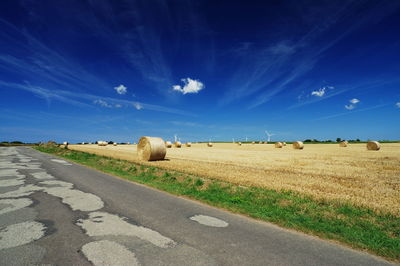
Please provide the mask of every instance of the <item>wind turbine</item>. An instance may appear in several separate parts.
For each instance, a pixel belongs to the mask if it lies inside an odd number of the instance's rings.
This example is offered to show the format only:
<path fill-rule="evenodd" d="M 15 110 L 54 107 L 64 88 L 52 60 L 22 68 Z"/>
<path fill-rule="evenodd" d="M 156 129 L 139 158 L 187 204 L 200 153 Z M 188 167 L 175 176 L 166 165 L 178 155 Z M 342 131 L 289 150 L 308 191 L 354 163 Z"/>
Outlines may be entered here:
<path fill-rule="evenodd" d="M 267 131 L 265 129 L 265 133 L 267 136 L 267 142 L 270 142 L 271 136 L 275 135 L 276 134 L 271 134 Z"/>
<path fill-rule="evenodd" d="M 174 137 L 175 142 L 174 140 L 175 144 L 178 140 L 176 133 L 174 136 Z"/>

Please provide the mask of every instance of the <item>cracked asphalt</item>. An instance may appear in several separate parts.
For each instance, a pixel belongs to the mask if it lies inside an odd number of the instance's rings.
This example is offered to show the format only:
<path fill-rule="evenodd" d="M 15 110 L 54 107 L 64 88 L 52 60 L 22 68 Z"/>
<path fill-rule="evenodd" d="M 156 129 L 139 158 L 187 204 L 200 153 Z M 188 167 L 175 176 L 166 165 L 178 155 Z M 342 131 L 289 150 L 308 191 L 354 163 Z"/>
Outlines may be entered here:
<path fill-rule="evenodd" d="M 391 265 L 391 263 L 377 257 L 300 233 L 283 229 L 271 224 L 254 220 L 149 188 L 145 186 L 126 181 L 34 150 L 27 147 L 0 147 L 0 265 L 142 265 Z"/>

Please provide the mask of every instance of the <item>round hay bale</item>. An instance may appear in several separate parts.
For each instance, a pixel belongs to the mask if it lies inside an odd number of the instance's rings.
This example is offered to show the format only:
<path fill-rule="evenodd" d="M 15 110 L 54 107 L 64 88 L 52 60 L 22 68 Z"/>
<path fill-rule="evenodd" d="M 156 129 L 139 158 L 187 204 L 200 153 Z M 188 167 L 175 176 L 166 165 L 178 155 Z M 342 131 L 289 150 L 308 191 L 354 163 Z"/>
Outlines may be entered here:
<path fill-rule="evenodd" d="M 282 142 L 283 146 L 286 146 L 287 145 L 286 142 Z"/>
<path fill-rule="evenodd" d="M 369 141 L 367 144 L 367 150 L 380 150 L 380 143 L 376 141 Z"/>
<path fill-rule="evenodd" d="M 162 138 L 156 137 L 150 137 L 144 136 L 142 137 L 141 137 L 138 144 L 137 149 L 138 156 L 140 160 L 151 161 L 158 160 L 162 160 L 165 158 L 166 152 L 166 146 Z"/>
<path fill-rule="evenodd" d="M 67 142 L 63 142 L 63 145 L 66 146 L 70 143 Z"/>
<path fill-rule="evenodd" d="M 181 148 L 182 145 L 180 141 L 176 141 L 174 144 L 175 147 L 177 148 Z"/>
<path fill-rule="evenodd" d="M 264 144 L 268 144 L 267 140 L 266 142 L 265 140 Z"/>
<path fill-rule="evenodd" d="M 294 143 L 293 141 L 293 148 L 296 149 L 303 149 L 304 147 L 304 146 L 303 142 L 299 141 L 295 141 Z"/>
<path fill-rule="evenodd" d="M 117 143 L 115 142 L 114 141 L 113 146 L 117 146 Z"/>
<path fill-rule="evenodd" d="M 275 144 L 275 148 L 282 148 L 283 147 L 283 143 L 279 142 L 276 142 Z"/>
<path fill-rule="evenodd" d="M 213 147 L 213 143 L 210 142 L 208 143 L 207 144 L 208 147 Z"/>
<path fill-rule="evenodd" d="M 186 147 L 191 147 L 192 143 L 191 142 L 187 142 L 186 145 Z"/>
<path fill-rule="evenodd" d="M 172 148 L 172 143 L 170 141 L 166 141 L 165 144 L 166 148 Z"/>
<path fill-rule="evenodd" d="M 253 144 L 255 144 L 254 140 L 252 143 Z"/>
<path fill-rule="evenodd" d="M 262 144 L 261 140 L 259 143 L 260 144 Z"/>
<path fill-rule="evenodd" d="M 240 142 L 236 143 L 240 146 L 243 144 Z"/>
<path fill-rule="evenodd" d="M 339 144 L 340 147 L 347 147 L 348 143 L 347 141 L 341 141 Z"/>
<path fill-rule="evenodd" d="M 98 141 L 98 146 L 106 146 L 109 144 L 105 141 Z"/>

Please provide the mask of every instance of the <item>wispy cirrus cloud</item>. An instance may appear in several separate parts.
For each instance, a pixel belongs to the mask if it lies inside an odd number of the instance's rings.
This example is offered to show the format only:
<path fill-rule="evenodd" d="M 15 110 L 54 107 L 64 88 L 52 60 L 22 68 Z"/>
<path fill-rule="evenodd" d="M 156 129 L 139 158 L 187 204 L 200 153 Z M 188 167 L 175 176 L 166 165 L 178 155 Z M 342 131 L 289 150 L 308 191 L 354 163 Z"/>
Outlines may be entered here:
<path fill-rule="evenodd" d="M 384 103 L 386 104 L 381 104 L 366 108 L 360 109 L 355 110 L 351 112 L 348 112 L 348 111 L 335 114 L 321 117 L 313 120 L 311 121 L 317 121 L 329 119 L 338 117 L 343 116 L 344 116 L 360 112 L 362 112 L 377 109 L 385 107 L 391 104 Z"/>
<path fill-rule="evenodd" d="M 67 91 L 63 90 L 51 90 L 47 89 L 37 86 L 33 86 L 29 84 L 18 84 L 14 83 L 6 82 L 0 80 L 0 87 L 11 89 L 12 88 L 30 92 L 44 99 L 45 99 L 49 104 L 51 100 L 55 100 L 81 107 L 94 107 L 87 102 L 97 104 L 104 107 L 115 107 L 120 108 L 124 106 L 127 107 L 133 107 L 137 110 L 146 109 L 146 110 L 169 113 L 182 115 L 189 116 L 195 116 L 194 114 L 182 110 L 151 104 L 134 101 L 117 99 L 109 97 L 104 97 L 97 95 Z"/>
<path fill-rule="evenodd" d="M 394 105 L 398 108 L 400 108 L 400 102 L 398 102 Z"/>
<path fill-rule="evenodd" d="M 249 108 L 254 108 L 268 101 L 273 97 L 283 91 L 292 89 L 293 83 L 313 70 L 315 65 L 320 62 L 324 56 L 326 51 L 336 44 L 352 32 L 369 23 L 376 23 L 399 8 L 399 4 L 388 1 L 383 4 L 379 3 L 370 3 L 366 5 L 356 2 L 347 2 L 344 4 L 336 4 L 333 2 L 329 4 L 328 9 L 323 9 L 322 3 L 308 8 L 309 14 L 303 18 L 306 20 L 312 18 L 316 20 L 321 17 L 319 11 L 324 10 L 329 12 L 323 12 L 324 16 L 322 20 L 308 22 L 311 25 L 316 25 L 305 32 L 292 39 L 285 38 L 272 44 L 264 44 L 252 45 L 252 49 L 248 49 L 242 52 L 247 52 L 241 58 L 240 64 L 236 67 L 237 71 L 232 77 L 227 86 L 229 88 L 220 102 L 221 106 L 251 96 Z M 337 31 L 335 25 L 351 25 L 343 31 Z M 356 22 L 348 16 L 352 13 L 356 13 L 360 14 Z M 316 93 L 322 97 L 325 93 L 321 91 Z M 285 29 L 276 28 L 278 32 Z M 282 36 L 288 36 L 283 33 Z M 350 20 L 354 22 L 350 24 Z"/>

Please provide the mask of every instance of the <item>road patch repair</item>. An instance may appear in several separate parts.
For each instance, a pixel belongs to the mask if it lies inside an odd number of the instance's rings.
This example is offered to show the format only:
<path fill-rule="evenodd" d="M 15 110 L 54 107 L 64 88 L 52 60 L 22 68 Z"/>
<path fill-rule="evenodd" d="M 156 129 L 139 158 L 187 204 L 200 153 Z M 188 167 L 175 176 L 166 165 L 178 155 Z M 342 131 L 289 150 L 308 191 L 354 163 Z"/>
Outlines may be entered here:
<path fill-rule="evenodd" d="M 203 215 L 197 215 L 190 217 L 190 221 L 191 220 L 198 222 L 200 224 L 212 227 L 227 227 L 229 224 L 226 222 L 220 219 L 214 217 Z"/>

